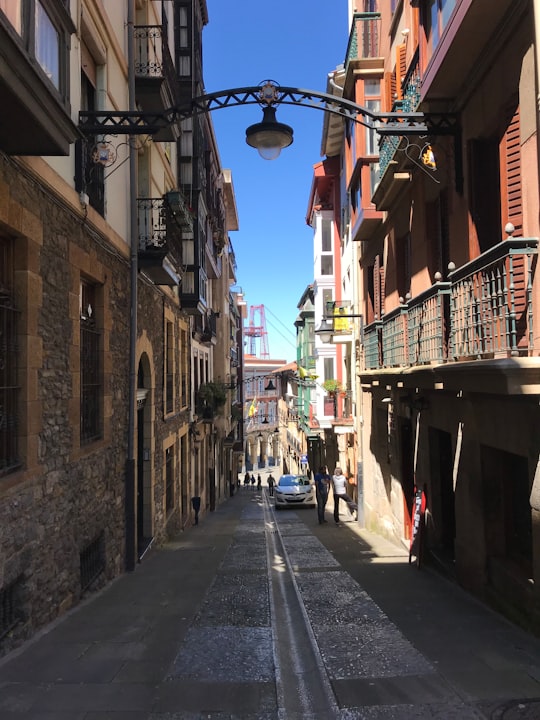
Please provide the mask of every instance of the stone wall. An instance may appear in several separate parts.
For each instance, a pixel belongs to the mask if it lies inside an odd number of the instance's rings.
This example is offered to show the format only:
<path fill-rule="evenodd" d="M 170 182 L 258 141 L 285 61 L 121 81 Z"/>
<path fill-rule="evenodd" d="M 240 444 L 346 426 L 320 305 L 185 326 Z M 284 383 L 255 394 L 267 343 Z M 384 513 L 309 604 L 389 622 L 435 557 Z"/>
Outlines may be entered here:
<path fill-rule="evenodd" d="M 16 237 L 15 297 L 20 312 L 20 401 L 19 424 L 21 470 L 0 478 L 0 590 L 14 585 L 15 612 L 20 621 L 0 643 L 0 654 L 7 652 L 81 599 L 80 552 L 103 533 L 104 569 L 89 588 L 95 591 L 124 570 L 124 471 L 126 458 L 129 337 L 129 263 L 102 238 L 98 236 L 75 210 L 70 210 L 32 177 L 18 171 L 11 160 L 0 163 L 0 183 L 3 189 L 0 216 L 2 232 Z M 80 405 L 78 335 L 73 317 L 78 317 L 78 294 L 73 286 L 72 247 L 106 288 L 107 305 L 102 309 L 104 408 L 104 438 L 81 448 L 79 440 L 79 416 L 73 410 Z M 24 217 L 32 217 L 31 232 L 27 232 Z M 36 436 L 35 451 L 30 437 Z"/>

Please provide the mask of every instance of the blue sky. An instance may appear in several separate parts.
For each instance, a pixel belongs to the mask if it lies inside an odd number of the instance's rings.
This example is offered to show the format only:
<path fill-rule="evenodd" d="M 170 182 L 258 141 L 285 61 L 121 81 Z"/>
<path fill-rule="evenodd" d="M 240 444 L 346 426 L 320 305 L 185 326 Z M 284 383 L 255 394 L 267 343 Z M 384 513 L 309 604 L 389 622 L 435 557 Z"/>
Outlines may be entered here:
<path fill-rule="evenodd" d="M 262 111 L 257 104 L 216 110 L 212 115 L 223 168 L 231 168 L 239 218 L 239 231 L 230 233 L 238 264 L 237 283 L 243 289 L 248 307 L 264 305 L 270 357 L 295 360 L 295 322 L 298 312 L 297 305 L 304 290 L 313 279 L 313 233 L 305 221 L 314 164 L 322 159 L 320 153 L 324 113 L 319 110 L 284 105 L 277 108 L 277 120 L 293 126 L 295 142 L 274 161 L 264 161 L 245 141 L 245 127 L 262 121 Z M 347 0 L 273 0 L 269 3 L 256 3 L 249 0 L 208 0 L 209 22 L 203 33 L 204 73 L 206 93 L 238 87 L 255 86 L 269 78 L 281 85 L 326 92 L 327 74 L 344 60 L 348 38 Z"/>

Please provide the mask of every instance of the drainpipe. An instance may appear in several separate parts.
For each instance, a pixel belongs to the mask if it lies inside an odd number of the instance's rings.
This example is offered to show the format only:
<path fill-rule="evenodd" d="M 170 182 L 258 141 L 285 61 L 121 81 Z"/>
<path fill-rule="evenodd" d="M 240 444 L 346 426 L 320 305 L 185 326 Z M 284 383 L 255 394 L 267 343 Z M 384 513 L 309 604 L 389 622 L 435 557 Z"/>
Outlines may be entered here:
<path fill-rule="evenodd" d="M 138 237 L 137 219 L 137 150 L 134 136 L 130 136 L 129 143 L 130 227 L 130 321 L 129 356 L 128 425 L 127 452 L 125 474 L 125 558 L 127 571 L 134 571 L 136 562 L 136 516 L 135 469 L 136 465 L 134 436 L 135 430 L 136 384 L 137 377 L 136 366 L 137 312 Z M 128 0 L 127 45 L 129 110 L 135 112 L 134 35 L 134 21 L 135 17 L 134 0 Z"/>

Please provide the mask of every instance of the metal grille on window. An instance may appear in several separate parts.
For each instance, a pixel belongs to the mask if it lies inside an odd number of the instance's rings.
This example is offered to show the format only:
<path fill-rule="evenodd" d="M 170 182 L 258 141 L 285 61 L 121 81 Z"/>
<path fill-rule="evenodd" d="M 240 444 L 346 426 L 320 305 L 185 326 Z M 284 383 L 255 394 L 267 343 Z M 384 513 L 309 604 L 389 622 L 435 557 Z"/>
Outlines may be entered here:
<path fill-rule="evenodd" d="M 12 240 L 0 238 L 0 475 L 11 471 L 19 466 L 18 449 L 18 438 L 17 405 L 19 390 L 17 383 L 17 369 L 18 349 L 16 345 L 18 312 L 14 304 L 12 273 L 13 269 Z"/>
<path fill-rule="evenodd" d="M 80 431 L 81 443 L 88 443 L 101 437 L 101 384 L 100 361 L 100 333 L 96 326 L 95 309 L 96 286 L 83 281 L 80 290 L 80 330 L 81 410 L 81 426 Z"/>
<path fill-rule="evenodd" d="M 92 582 L 98 578 L 105 568 L 105 541 L 103 532 L 85 547 L 80 553 L 80 576 L 81 590 L 84 590 L 90 586 Z"/>

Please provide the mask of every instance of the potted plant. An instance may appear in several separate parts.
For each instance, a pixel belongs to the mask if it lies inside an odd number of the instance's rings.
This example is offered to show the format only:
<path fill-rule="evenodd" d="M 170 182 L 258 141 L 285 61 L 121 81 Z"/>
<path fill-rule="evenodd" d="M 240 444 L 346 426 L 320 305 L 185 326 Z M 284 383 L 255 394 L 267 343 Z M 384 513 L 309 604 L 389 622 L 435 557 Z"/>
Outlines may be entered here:
<path fill-rule="evenodd" d="M 338 380 L 334 379 L 329 379 L 324 381 L 322 385 L 323 387 L 329 395 L 335 396 L 336 394 L 344 391 L 342 384 Z"/>

